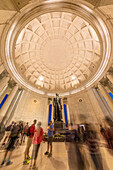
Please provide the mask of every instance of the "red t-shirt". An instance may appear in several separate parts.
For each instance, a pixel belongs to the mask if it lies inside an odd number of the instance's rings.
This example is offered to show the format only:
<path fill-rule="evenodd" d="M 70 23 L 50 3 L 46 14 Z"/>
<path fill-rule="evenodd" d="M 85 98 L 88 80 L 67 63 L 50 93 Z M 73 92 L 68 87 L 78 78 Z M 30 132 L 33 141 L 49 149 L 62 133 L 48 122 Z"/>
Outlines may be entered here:
<path fill-rule="evenodd" d="M 35 124 L 31 125 L 30 130 L 30 134 L 32 135 L 29 136 L 30 138 L 34 136 L 35 129 L 35 125 L 33 125 Z"/>

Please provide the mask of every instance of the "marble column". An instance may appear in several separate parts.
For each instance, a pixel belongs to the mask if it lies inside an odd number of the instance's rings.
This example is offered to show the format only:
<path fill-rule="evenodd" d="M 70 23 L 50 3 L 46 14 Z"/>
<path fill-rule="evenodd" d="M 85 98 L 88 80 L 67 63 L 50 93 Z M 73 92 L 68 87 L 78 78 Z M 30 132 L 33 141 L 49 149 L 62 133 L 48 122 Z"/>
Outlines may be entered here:
<path fill-rule="evenodd" d="M 109 74 L 107 74 L 107 77 L 112 84 L 113 84 L 113 75 Z"/>
<path fill-rule="evenodd" d="M 62 111 L 62 119 L 65 124 L 64 110 L 64 104 L 63 106 L 64 102 L 63 104 L 63 99 L 61 99 Z"/>
<path fill-rule="evenodd" d="M 107 102 L 113 113 L 113 101 L 106 90 L 103 85 L 99 83 L 98 86 L 99 89 L 102 95 L 103 95 Z"/>
<path fill-rule="evenodd" d="M 88 88 L 87 93 L 88 95 L 93 109 L 94 111 L 94 118 L 95 116 L 98 122 L 99 124 L 100 122 L 100 121 L 104 119 L 105 116 L 103 112 L 104 109 L 102 103 L 100 102 L 102 102 L 100 98 L 98 93 L 97 92 L 97 91 L 94 87 L 89 89 Z M 101 106 L 102 104 L 102 108 L 101 110 Z"/>
<path fill-rule="evenodd" d="M 107 86 L 111 93 L 113 94 L 113 89 L 108 83 Z"/>
<path fill-rule="evenodd" d="M 0 111 L 0 118 L 3 118 L 5 115 L 14 97 L 18 89 L 18 88 L 17 84 L 12 90 L 5 102 Z"/>
<path fill-rule="evenodd" d="M 5 77 L 1 79 L 0 84 L 0 92 L 2 92 L 2 91 L 9 80 L 11 78 L 7 77 Z"/>
<path fill-rule="evenodd" d="M 4 64 L 0 65 L 0 74 L 5 70 L 3 65 Z"/>
<path fill-rule="evenodd" d="M 53 106 L 53 97 L 51 102 L 52 106 L 52 113 L 51 120 L 54 121 L 53 118 L 54 107 Z"/>
<path fill-rule="evenodd" d="M 1 100 L 1 96 L 4 94 L 5 96 L 7 92 L 6 91 L 8 87 L 8 82 L 0 93 L 0 98 Z"/>
<path fill-rule="evenodd" d="M 67 113 L 68 121 L 68 125 L 71 123 L 70 118 L 69 107 L 67 103 Z"/>

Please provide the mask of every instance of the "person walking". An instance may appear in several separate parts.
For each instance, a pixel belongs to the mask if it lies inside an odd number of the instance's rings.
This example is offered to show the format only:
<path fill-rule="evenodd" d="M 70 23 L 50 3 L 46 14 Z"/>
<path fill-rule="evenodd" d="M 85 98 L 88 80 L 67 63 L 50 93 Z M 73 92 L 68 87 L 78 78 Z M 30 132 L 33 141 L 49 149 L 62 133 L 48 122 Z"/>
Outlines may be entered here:
<path fill-rule="evenodd" d="M 15 122 L 13 120 L 12 123 L 8 126 L 7 126 L 5 130 L 6 132 L 5 133 L 5 137 L 3 141 L 2 146 L 3 146 L 9 141 L 9 137 L 13 128 L 13 127 L 15 124 Z"/>
<path fill-rule="evenodd" d="M 20 132 L 20 128 L 19 125 L 17 125 L 15 124 L 12 129 L 11 131 L 9 144 L 8 145 L 6 149 L 6 151 L 2 162 L 1 165 L 2 166 L 5 164 L 6 160 L 6 158 L 9 152 L 9 156 L 7 160 L 6 166 L 7 166 L 13 163 L 13 162 L 10 161 L 12 153 L 15 148 L 15 146 L 14 146 L 16 141 L 19 137 Z"/>
<path fill-rule="evenodd" d="M 31 161 L 30 168 L 34 168 L 32 169 L 36 168 L 36 161 L 38 154 L 38 150 L 39 152 L 40 145 L 43 139 L 43 130 L 41 126 L 41 122 L 38 122 L 37 127 L 34 134 L 33 141 L 33 147 Z"/>
<path fill-rule="evenodd" d="M 98 140 L 100 139 L 98 139 L 96 130 L 94 128 L 90 127 L 90 126 L 89 124 L 89 128 L 87 132 L 86 141 L 87 144 L 89 149 L 90 155 L 94 164 L 95 168 L 98 170 L 103 170 L 103 166 L 101 154 L 99 148 L 99 144 Z"/>
<path fill-rule="evenodd" d="M 35 130 L 35 125 L 37 121 L 38 120 L 34 120 L 34 123 L 28 128 L 27 137 L 28 135 L 27 143 L 25 151 L 24 155 L 25 153 L 23 164 L 26 165 L 24 164 L 29 164 L 29 160 L 32 158 L 29 156 L 29 151 L 32 144 L 32 142 Z"/>
<path fill-rule="evenodd" d="M 50 121 L 49 124 L 48 128 L 47 126 L 48 132 L 48 138 L 47 151 L 46 150 L 45 155 L 49 155 L 47 156 L 50 157 L 52 156 L 52 145 L 53 137 L 54 125 L 53 126 L 52 121 Z M 50 148 L 50 154 L 49 151 L 49 146 Z"/>
<path fill-rule="evenodd" d="M 23 139 L 23 143 L 25 143 L 25 139 L 28 131 L 29 125 L 28 121 L 24 128 Z"/>

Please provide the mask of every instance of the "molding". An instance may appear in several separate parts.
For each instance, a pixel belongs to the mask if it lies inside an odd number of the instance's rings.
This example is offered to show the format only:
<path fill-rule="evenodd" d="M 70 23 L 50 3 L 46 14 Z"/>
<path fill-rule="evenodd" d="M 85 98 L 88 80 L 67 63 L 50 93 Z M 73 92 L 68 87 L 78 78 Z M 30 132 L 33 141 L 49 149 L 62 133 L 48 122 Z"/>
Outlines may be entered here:
<path fill-rule="evenodd" d="M 6 56 L 3 59 L 6 67 L 15 81 L 22 85 L 23 88 L 28 89 L 39 94 L 46 94 L 45 90 L 40 90 L 34 87 L 27 82 L 21 77 L 16 68 L 13 59 L 14 53 L 15 43 L 19 34 L 26 24 L 28 23 L 36 17 L 48 12 L 61 11 L 69 12 L 79 16 L 81 17 L 91 24 L 91 25 L 95 30 L 97 34 L 100 39 L 100 43 L 102 44 L 102 54 L 103 58 L 98 70 L 97 71 L 94 76 L 90 79 L 88 83 L 81 87 L 69 92 L 68 94 L 74 94 L 93 86 L 97 82 L 103 77 L 105 73 L 108 69 L 111 54 L 113 54 L 111 46 L 112 43 L 111 38 L 112 37 L 111 33 L 112 31 L 110 26 L 109 30 L 108 31 L 107 23 L 101 18 L 105 18 L 105 16 L 102 17 L 102 15 L 96 8 L 96 11 L 83 4 L 78 2 L 74 2 L 67 0 L 57 1 L 59 0 L 57 0 L 51 1 L 46 1 L 38 3 L 30 4 L 22 9 L 20 14 L 19 12 L 10 22 L 9 25 L 6 26 L 2 35 L 1 46 L 2 51 L 1 52 L 2 56 Z M 65 97 L 65 93 L 63 93 L 64 95 Z"/>

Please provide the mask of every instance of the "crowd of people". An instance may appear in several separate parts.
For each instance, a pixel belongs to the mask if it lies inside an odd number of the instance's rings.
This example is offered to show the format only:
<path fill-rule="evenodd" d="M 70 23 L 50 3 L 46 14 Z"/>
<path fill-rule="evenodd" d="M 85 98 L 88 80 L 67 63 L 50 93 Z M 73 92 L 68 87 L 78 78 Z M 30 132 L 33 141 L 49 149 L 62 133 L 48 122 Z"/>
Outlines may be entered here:
<path fill-rule="evenodd" d="M 68 142 L 72 142 L 75 144 L 77 152 L 79 150 L 77 157 L 81 158 L 80 159 L 81 164 L 82 164 L 81 153 L 79 149 L 79 145 L 81 147 L 83 145 L 87 146 L 87 148 L 89 152 L 91 158 L 95 167 L 95 169 L 103 170 L 104 169 L 103 166 L 102 158 L 100 150 L 100 147 L 103 147 L 108 148 L 113 150 L 113 121 L 108 117 L 106 117 L 102 124 L 96 124 L 96 126 L 92 123 L 87 123 L 76 125 L 72 125 L 74 124 L 70 125 L 75 128 L 72 128 L 72 133 L 67 133 L 66 137 L 66 141 Z M 86 169 L 82 167 L 78 169 Z M 104 164 L 108 165 L 106 164 L 104 160 Z M 78 144 L 81 144 L 81 146 L 80 145 Z M 112 153 L 111 151 L 110 153 Z"/>
<path fill-rule="evenodd" d="M 36 162 L 41 142 L 44 141 L 44 133 L 40 120 L 37 124 L 37 120 L 34 120 L 32 125 L 30 126 L 28 122 L 27 123 L 19 122 L 12 122 L 9 126 L 5 128 L 5 133 L 1 146 L 5 148 L 5 152 L 3 160 L 1 163 L 1 168 L 4 164 L 8 166 L 12 164 L 11 157 L 13 150 L 18 146 L 22 144 L 25 144 L 25 148 L 23 164 L 24 165 L 30 164 L 30 168 L 35 168 L 36 166 Z M 102 160 L 99 148 L 99 139 L 98 130 L 91 124 L 86 123 L 84 124 L 78 125 L 77 124 L 75 128 L 70 129 L 68 125 L 65 128 L 65 143 L 72 142 L 74 141 L 75 145 L 79 144 L 83 144 L 87 145 L 90 155 L 96 168 L 96 169 L 103 170 L 103 167 Z M 107 143 L 109 148 L 113 150 L 113 124 L 111 120 L 107 118 L 107 127 L 102 127 L 104 126 L 100 125 L 100 132 L 101 136 L 103 136 Z M 54 125 L 55 124 L 50 121 L 47 128 L 48 134 L 47 146 L 47 150 L 44 154 L 51 158 L 52 155 L 52 145 L 54 133 L 55 133 Z M 30 150 L 32 143 L 33 145 L 32 153 L 30 156 Z M 72 127 L 74 125 L 69 125 Z"/>
<path fill-rule="evenodd" d="M 17 123 L 13 121 L 10 125 L 5 128 L 6 131 L 3 139 L 2 142 L 1 146 L 4 147 L 6 151 L 5 152 L 3 160 L 1 164 L 1 168 L 5 163 L 7 166 L 12 164 L 11 157 L 13 150 L 18 146 L 24 143 L 25 143 L 26 138 L 27 138 L 25 150 L 24 155 L 23 165 L 25 165 L 30 164 L 30 168 L 33 168 L 33 170 L 36 166 L 36 160 L 38 155 L 39 147 L 40 149 L 40 144 L 43 140 L 43 134 L 44 134 L 42 126 L 41 128 L 41 124 L 40 120 L 37 124 L 37 120 L 34 120 L 33 124 L 30 127 L 28 122 L 25 124 L 22 122 Z M 50 157 L 52 156 L 52 140 L 53 136 L 54 126 L 52 122 L 53 121 L 50 121 L 47 128 L 48 132 L 48 139 L 47 150 L 45 153 L 46 156 L 47 154 L 49 158 Z M 30 157 L 30 150 L 32 143 L 33 145 L 32 155 Z M 49 146 L 50 148 L 50 153 L 49 150 Z"/>

